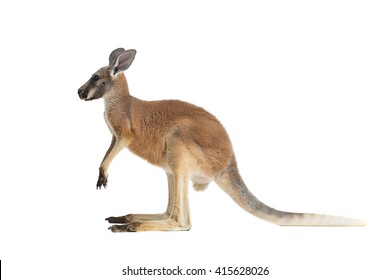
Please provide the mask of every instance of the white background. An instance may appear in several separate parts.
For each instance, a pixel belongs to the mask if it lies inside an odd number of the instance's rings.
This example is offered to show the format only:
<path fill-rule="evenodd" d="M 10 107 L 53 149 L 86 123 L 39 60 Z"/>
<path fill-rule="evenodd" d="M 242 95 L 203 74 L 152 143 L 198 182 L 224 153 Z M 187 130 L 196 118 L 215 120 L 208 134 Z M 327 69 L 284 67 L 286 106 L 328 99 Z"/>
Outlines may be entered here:
<path fill-rule="evenodd" d="M 49 1 L 3 1 L 0 5 L 0 62 L 1 120 L 0 254 L 4 279 L 138 279 L 120 275 L 126 266 L 202 268 L 213 271 L 219 266 L 268 266 L 270 273 L 265 279 L 384 279 L 388 277 L 389 227 L 389 208 L 390 132 L 389 84 L 390 70 L 390 10 L 385 1 L 270 1 L 81 1 L 77 3 Z M 116 47 L 134 48 L 138 51 L 135 61 L 126 73 L 132 95 L 142 99 L 181 99 L 203 107 L 217 116 L 230 134 L 243 178 L 252 191 L 263 201 L 277 209 L 344 215 L 369 220 L 365 228 L 291 228 L 274 226 L 249 215 L 237 206 L 213 183 L 206 192 L 189 191 L 193 228 L 188 232 L 111 233 L 104 218 L 113 215 L 162 212 L 166 207 L 167 191 L 165 173 L 124 150 L 111 164 L 108 189 L 95 190 L 99 164 L 110 142 L 111 137 L 103 119 L 103 100 L 85 103 L 78 99 L 77 90 L 95 70 L 108 64 L 108 54 Z M 187 277 L 191 279 L 218 279 L 217 274 L 206 277 Z"/>

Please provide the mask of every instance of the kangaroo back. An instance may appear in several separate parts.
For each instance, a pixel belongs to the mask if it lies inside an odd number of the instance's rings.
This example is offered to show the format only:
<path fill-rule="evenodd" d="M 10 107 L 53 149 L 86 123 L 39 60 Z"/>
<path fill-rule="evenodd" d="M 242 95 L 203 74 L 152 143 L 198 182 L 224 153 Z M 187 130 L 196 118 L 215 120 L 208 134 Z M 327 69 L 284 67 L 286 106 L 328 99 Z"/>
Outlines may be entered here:
<path fill-rule="evenodd" d="M 234 155 L 232 161 L 226 169 L 215 181 L 240 207 L 259 218 L 278 225 L 285 226 L 362 226 L 366 225 L 366 222 L 361 220 L 337 216 L 316 214 L 300 213 L 296 213 L 281 211 L 270 207 L 259 200 L 251 193 L 245 184 L 239 173 Z"/>

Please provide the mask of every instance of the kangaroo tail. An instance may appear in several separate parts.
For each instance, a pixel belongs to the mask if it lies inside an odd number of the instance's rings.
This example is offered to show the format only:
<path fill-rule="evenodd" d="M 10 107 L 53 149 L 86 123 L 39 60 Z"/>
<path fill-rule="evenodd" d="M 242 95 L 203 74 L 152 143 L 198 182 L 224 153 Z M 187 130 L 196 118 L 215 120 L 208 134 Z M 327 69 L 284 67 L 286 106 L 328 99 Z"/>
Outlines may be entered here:
<path fill-rule="evenodd" d="M 248 189 L 240 176 L 234 156 L 230 164 L 227 168 L 220 176 L 215 179 L 215 182 L 242 208 L 255 216 L 275 224 L 283 226 L 365 226 L 366 222 L 361 220 L 337 216 L 302 213 L 294 213 L 277 210 L 268 206 L 256 198 Z"/>

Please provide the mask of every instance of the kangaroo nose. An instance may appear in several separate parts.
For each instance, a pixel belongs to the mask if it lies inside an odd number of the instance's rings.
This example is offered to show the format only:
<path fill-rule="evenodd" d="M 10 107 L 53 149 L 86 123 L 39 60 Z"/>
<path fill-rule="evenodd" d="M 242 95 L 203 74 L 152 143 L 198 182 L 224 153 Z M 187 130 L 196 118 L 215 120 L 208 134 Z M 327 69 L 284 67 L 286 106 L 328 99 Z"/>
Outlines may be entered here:
<path fill-rule="evenodd" d="M 82 88 L 79 88 L 78 91 L 79 96 L 82 92 Z"/>

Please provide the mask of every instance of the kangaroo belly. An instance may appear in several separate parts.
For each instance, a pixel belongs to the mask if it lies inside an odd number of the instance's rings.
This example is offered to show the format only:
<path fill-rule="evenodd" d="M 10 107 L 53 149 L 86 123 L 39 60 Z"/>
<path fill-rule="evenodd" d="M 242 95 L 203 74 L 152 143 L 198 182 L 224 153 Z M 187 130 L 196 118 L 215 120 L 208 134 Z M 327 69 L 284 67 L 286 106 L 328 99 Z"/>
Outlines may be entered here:
<path fill-rule="evenodd" d="M 130 151 L 152 164 L 165 168 L 167 165 L 166 158 L 165 153 L 166 155 L 166 150 L 164 142 L 152 138 L 150 139 L 137 139 L 135 136 L 128 147 Z"/>

